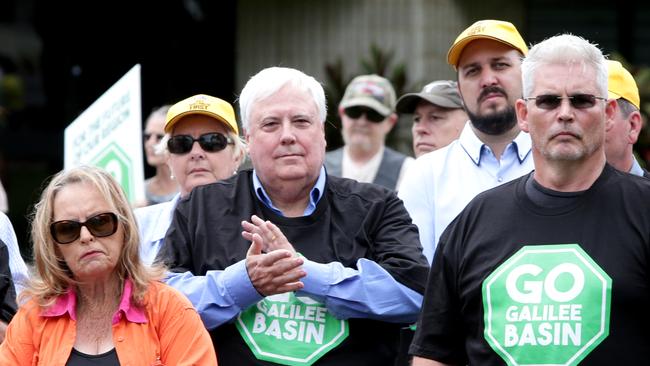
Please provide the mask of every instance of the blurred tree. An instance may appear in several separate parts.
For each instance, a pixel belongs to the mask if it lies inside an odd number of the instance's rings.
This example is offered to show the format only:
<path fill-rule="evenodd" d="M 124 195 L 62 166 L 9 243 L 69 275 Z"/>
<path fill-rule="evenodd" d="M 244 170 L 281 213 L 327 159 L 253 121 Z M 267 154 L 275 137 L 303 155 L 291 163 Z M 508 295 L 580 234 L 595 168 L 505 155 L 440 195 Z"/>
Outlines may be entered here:
<path fill-rule="evenodd" d="M 338 106 L 348 84 L 354 77 L 364 74 L 376 74 L 386 78 L 393 84 L 397 98 L 413 88 L 407 88 L 408 78 L 405 62 L 399 62 L 393 64 L 394 51 L 383 50 L 375 44 L 371 44 L 368 55 L 360 59 L 360 72 L 348 75 L 344 70 L 343 62 L 340 58 L 333 62 L 325 64 L 325 70 L 327 81 L 324 87 L 327 99 L 328 114 L 326 128 L 326 137 L 329 151 L 344 145 L 341 134 L 341 121 L 338 114 Z M 404 138 L 410 136 L 410 126 L 402 126 L 399 122 L 387 137 L 386 145 L 408 154 L 412 154 L 410 141 Z"/>

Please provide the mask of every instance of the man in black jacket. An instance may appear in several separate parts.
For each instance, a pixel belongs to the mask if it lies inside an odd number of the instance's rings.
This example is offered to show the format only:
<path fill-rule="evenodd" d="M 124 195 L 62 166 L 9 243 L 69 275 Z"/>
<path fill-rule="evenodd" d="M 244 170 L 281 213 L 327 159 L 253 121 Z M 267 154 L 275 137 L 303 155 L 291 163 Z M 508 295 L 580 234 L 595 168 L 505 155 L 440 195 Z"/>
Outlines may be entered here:
<path fill-rule="evenodd" d="M 324 91 L 316 80 L 295 69 L 273 67 L 261 71 L 248 82 L 240 94 L 240 111 L 253 169 L 241 172 L 228 180 L 196 188 L 187 198 L 179 202 L 161 254 L 175 273 L 168 282 L 188 296 L 199 312 L 211 333 L 221 365 L 343 365 L 393 365 L 397 354 L 400 329 L 417 318 L 428 266 L 419 243 L 417 231 L 403 205 L 394 192 L 379 186 L 327 175 L 323 166 L 325 151 L 324 123 L 326 115 Z"/>

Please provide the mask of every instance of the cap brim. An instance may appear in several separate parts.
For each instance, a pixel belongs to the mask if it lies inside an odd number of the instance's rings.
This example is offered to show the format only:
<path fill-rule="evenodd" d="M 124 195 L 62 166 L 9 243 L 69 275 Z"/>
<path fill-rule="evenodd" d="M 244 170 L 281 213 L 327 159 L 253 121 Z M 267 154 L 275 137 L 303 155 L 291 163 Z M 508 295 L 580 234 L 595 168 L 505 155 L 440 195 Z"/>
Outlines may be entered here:
<path fill-rule="evenodd" d="M 353 98 L 346 101 L 341 102 L 340 107 L 345 109 L 346 108 L 358 106 L 362 106 L 370 108 L 376 111 L 386 117 L 388 117 L 393 111 L 373 98 Z"/>
<path fill-rule="evenodd" d="M 422 93 L 410 93 L 402 96 L 397 102 L 396 107 L 396 111 L 399 113 L 413 113 L 418 103 L 423 100 L 437 106 L 445 108 L 454 109 L 458 109 L 462 107 L 446 98 L 435 95 L 433 95 Z"/>

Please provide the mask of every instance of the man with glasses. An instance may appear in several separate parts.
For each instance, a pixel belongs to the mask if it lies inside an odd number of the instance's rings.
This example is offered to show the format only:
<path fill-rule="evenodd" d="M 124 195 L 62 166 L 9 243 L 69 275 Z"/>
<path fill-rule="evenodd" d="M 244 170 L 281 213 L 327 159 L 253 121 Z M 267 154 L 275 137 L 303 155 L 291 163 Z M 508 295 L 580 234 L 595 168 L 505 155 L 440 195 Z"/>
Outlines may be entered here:
<path fill-rule="evenodd" d="M 400 113 L 413 114 L 412 134 L 413 138 L 413 149 L 416 157 L 420 157 L 426 153 L 442 148 L 458 138 L 468 118 L 463 106 L 457 83 L 450 80 L 438 80 L 425 85 L 420 93 L 408 93 L 399 98 L 396 105 L 396 111 Z"/>
<path fill-rule="evenodd" d="M 522 64 L 523 97 L 515 103 L 520 128 L 531 135 L 535 171 L 518 179 L 486 192 L 472 200 L 441 237 L 429 277 L 422 312 L 410 351 L 416 355 L 412 366 L 465 365 L 626 365 L 643 363 L 650 358 L 648 326 L 650 322 L 650 214 L 643 198 L 650 196 L 650 180 L 620 172 L 605 162 L 605 133 L 616 110 L 616 101 L 607 98 L 607 70 L 604 56 L 596 46 L 577 36 L 560 34 L 532 47 Z"/>
<path fill-rule="evenodd" d="M 253 169 L 241 171 L 228 180 L 195 188 L 188 198 L 179 202 L 165 240 L 163 255 L 174 274 L 168 282 L 185 294 L 192 301 L 212 335 L 220 365 L 346 365 L 394 365 L 401 327 L 416 320 L 429 267 L 419 244 L 417 230 L 395 193 L 384 188 L 326 174 L 324 167 L 326 102 L 321 83 L 295 69 L 272 67 L 261 71 L 248 81 L 239 96 L 242 124 Z"/>
<path fill-rule="evenodd" d="M 638 164 L 633 152 L 633 145 L 637 142 L 643 123 L 640 111 L 640 100 L 638 88 L 634 78 L 623 66 L 620 62 L 608 59 L 608 88 L 609 98 L 617 100 L 616 107 L 617 111 L 614 115 L 612 123 L 606 131 L 605 148 L 607 160 L 609 164 L 622 171 L 641 176 L 650 177 L 649 173 Z"/>
<path fill-rule="evenodd" d="M 399 187 L 405 172 L 414 159 L 385 146 L 385 140 L 387 135 L 395 125 L 397 121 L 397 115 L 393 112 L 396 96 L 390 81 L 378 75 L 361 75 L 353 79 L 349 84 L 339 105 L 339 113 L 342 123 L 342 134 L 345 145 L 341 148 L 327 153 L 325 163 L 328 174 L 354 179 L 360 182 L 373 183 L 395 190 Z"/>
<path fill-rule="evenodd" d="M 515 27 L 509 22 L 493 20 L 483 20 L 473 24 L 459 35 L 449 50 L 447 60 L 457 71 L 458 85 L 469 120 L 458 139 L 446 147 L 425 155 L 415 161 L 412 168 L 408 170 L 399 194 L 418 228 L 424 252 L 431 263 L 440 234 L 474 196 L 484 191 L 509 181 L 531 171 L 530 137 L 519 129 L 514 109 L 515 101 L 521 97 L 521 57 L 527 53 L 527 46 Z"/>

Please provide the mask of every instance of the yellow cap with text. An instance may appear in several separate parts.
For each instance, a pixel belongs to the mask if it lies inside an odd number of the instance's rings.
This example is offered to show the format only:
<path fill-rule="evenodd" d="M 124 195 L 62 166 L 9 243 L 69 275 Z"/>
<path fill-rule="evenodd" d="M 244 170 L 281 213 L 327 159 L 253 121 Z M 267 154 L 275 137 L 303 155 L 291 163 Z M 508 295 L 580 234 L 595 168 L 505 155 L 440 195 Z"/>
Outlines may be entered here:
<path fill-rule="evenodd" d="M 200 114 L 215 118 L 223 123 L 236 134 L 239 133 L 234 110 L 231 104 L 221 99 L 203 94 L 199 94 L 183 100 L 171 106 L 167 113 L 166 122 L 164 129 L 165 133 L 170 133 L 177 121 L 186 116 L 194 114 Z"/>
<path fill-rule="evenodd" d="M 447 62 L 456 68 L 460 57 L 465 47 L 471 42 L 478 39 L 489 39 L 503 43 L 519 51 L 524 57 L 528 52 L 528 48 L 523 39 L 513 24 L 509 22 L 497 20 L 481 20 L 476 22 L 466 29 L 458 36 L 449 50 L 447 56 Z"/>

